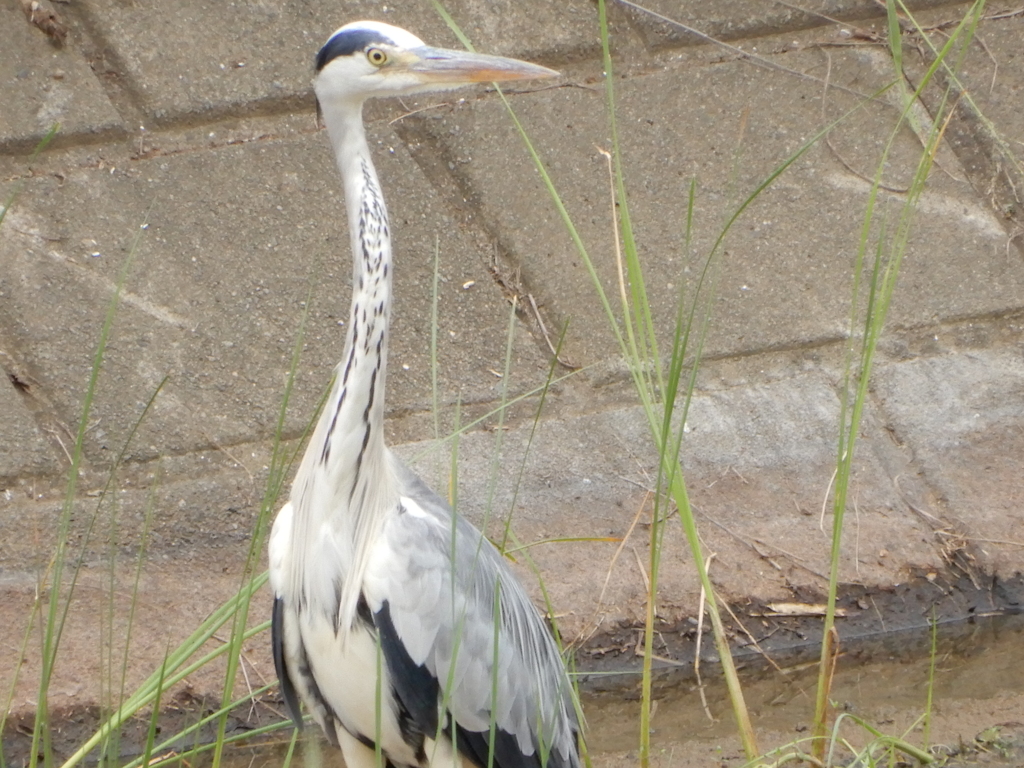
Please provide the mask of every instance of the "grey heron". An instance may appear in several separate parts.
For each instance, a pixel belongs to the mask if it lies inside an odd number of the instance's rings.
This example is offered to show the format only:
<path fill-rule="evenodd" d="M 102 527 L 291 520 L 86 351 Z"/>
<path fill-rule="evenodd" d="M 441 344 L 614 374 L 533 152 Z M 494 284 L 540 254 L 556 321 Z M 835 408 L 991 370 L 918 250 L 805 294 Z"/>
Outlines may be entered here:
<path fill-rule="evenodd" d="M 441 768 L 466 764 L 486 768 L 578 768 L 578 720 L 573 692 L 559 650 L 542 618 L 499 552 L 477 529 L 456 514 L 386 447 L 382 430 L 392 281 L 390 229 L 384 201 L 364 132 L 361 110 L 366 99 L 457 87 L 469 83 L 550 77 L 554 71 L 516 60 L 429 47 L 411 33 L 386 24 L 363 21 L 340 27 L 317 54 L 314 90 L 344 184 L 353 259 L 353 288 L 344 351 L 329 395 L 294 480 L 289 499 L 275 519 L 269 544 L 270 578 L 274 596 L 272 639 L 275 665 L 285 701 L 296 724 L 301 724 L 301 701 L 332 743 L 341 747 L 348 768 L 369 768 L 378 764 L 377 749 L 387 765 Z"/>

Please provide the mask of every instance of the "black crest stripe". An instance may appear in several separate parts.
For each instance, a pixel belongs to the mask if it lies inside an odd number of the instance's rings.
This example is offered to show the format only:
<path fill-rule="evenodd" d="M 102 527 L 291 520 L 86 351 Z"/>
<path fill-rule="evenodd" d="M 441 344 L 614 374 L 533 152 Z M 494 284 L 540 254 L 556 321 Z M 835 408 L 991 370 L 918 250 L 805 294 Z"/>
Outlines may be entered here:
<path fill-rule="evenodd" d="M 318 53 L 316 59 L 316 70 L 320 71 L 333 59 L 340 56 L 347 56 L 357 51 L 365 50 L 368 45 L 375 44 L 395 45 L 394 41 L 379 31 L 366 29 L 353 29 L 339 32 L 331 37 Z"/>

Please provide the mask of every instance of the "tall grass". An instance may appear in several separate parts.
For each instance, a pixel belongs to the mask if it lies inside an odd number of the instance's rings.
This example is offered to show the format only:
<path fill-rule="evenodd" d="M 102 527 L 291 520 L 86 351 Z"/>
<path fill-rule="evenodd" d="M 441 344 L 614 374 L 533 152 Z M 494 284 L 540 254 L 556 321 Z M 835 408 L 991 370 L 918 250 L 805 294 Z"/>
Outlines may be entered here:
<path fill-rule="evenodd" d="M 44 765 L 49 766 L 53 763 L 52 730 L 49 721 L 49 690 L 63 632 L 74 594 L 74 589 L 80 569 L 75 569 L 68 591 L 62 596 L 65 566 L 69 554 L 71 523 L 77 501 L 77 485 L 89 418 L 106 349 L 124 285 L 145 228 L 144 224 L 139 230 L 121 269 L 100 333 L 85 394 L 71 459 L 64 499 L 57 525 L 55 550 L 48 570 L 37 593 L 39 599 L 48 594 L 45 618 L 42 633 L 41 664 L 36 717 L 32 736 L 31 753 L 33 761 L 42 750 Z"/>
<path fill-rule="evenodd" d="M 32 627 L 42 613 L 47 576 L 43 573 L 37 586 L 35 599 L 26 622 L 26 628 L 21 647 L 18 653 L 7 702 L 0 714 L 0 768 L 6 768 L 3 747 L 3 738 L 11 703 L 15 695 L 18 680 L 31 639 Z M 2 226 L 8 214 L 16 202 L 24 186 L 25 180 L 21 179 L 14 186 L 0 210 L 0 226 Z M 55 123 L 35 147 L 30 158 L 31 163 L 43 152 L 59 131 L 60 125 Z M 62 548 L 54 553 L 48 568 L 58 567 L 63 569 L 63 554 L 66 550 L 66 537 Z M 53 645 L 53 628 L 48 611 L 48 631 L 42 642 Z M 39 744 L 42 725 L 33 729 L 33 755 Z M 56 611 L 57 600 L 55 596 L 51 596 L 51 604 Z M 52 665 L 42 670 L 48 676 L 52 674 Z M 79 427 L 80 436 L 84 427 Z"/>
<path fill-rule="evenodd" d="M 959 70 L 970 38 L 979 21 L 985 2 L 981 0 L 973 5 L 939 51 L 914 92 L 905 96 L 903 108 L 885 144 L 869 194 L 853 270 L 854 279 L 845 369 L 842 389 L 835 487 L 832 509 L 832 532 L 828 590 L 814 719 L 815 756 L 824 756 L 828 711 L 828 694 L 835 647 L 835 612 L 838 589 L 843 526 L 857 438 L 868 394 L 869 381 L 878 344 L 891 304 L 903 258 L 910 238 L 918 202 L 924 190 L 947 123 L 952 116 L 946 90 L 940 101 L 930 127 L 922 139 L 924 144 L 892 234 L 885 217 L 880 222 L 877 207 L 882 175 L 899 131 L 907 121 L 915 104 L 941 67 Z M 897 0 L 887 0 L 888 38 L 897 80 L 903 88 L 902 38 L 898 14 L 910 14 Z M 959 44 L 962 58 L 951 67 L 946 60 Z"/>
<path fill-rule="evenodd" d="M 688 298 L 681 287 L 670 349 L 664 356 L 660 351 L 629 209 L 629 201 L 616 120 L 613 63 L 604 1 L 599 0 L 598 8 L 612 149 L 609 154 L 611 167 L 612 211 L 610 218 L 617 261 L 618 300 L 623 320 L 619 321 L 589 253 L 527 133 L 506 103 L 518 130 L 586 268 L 632 378 L 636 392 L 648 422 L 659 459 L 655 504 L 650 531 L 650 556 L 645 621 L 640 733 L 640 762 L 646 768 L 650 759 L 650 721 L 652 705 L 653 646 L 659 570 L 664 531 L 663 499 L 671 499 L 679 516 L 702 588 L 741 741 L 748 758 L 753 758 L 759 753 L 717 603 L 716 592 L 710 580 L 686 485 L 680 466 L 683 430 L 708 329 L 714 269 L 729 230 L 753 201 L 836 124 L 821 130 L 766 178 L 729 217 L 706 257 L 694 295 Z M 689 245 L 693 224 L 695 184 L 690 184 L 685 215 L 685 242 Z"/>
<path fill-rule="evenodd" d="M 184 641 L 168 652 L 162 665 L 112 712 L 100 726 L 63 764 L 62 768 L 71 768 L 86 759 L 92 750 L 117 739 L 121 728 L 131 719 L 148 707 L 156 709 L 166 692 L 192 674 L 223 658 L 225 665 L 222 705 L 213 713 L 200 718 L 196 723 L 168 736 L 158 746 L 152 743 L 157 728 L 151 726 L 145 746 L 146 754 L 165 749 L 191 735 L 196 735 L 204 725 L 216 725 L 216 735 L 213 743 L 196 747 L 197 752 L 212 751 L 212 764 L 219 767 L 223 759 L 225 747 L 239 738 L 227 736 L 227 717 L 236 707 L 269 689 L 268 685 L 240 699 L 234 699 L 235 682 L 241 661 L 241 650 L 245 642 L 267 630 L 271 622 L 264 621 L 253 627 L 249 626 L 248 613 L 252 598 L 267 582 L 267 573 L 255 573 L 265 542 L 270 516 L 276 508 L 290 469 L 303 445 L 329 390 L 325 389 L 318 408 L 297 446 L 287 446 L 283 440 L 285 420 L 303 343 L 305 327 L 312 302 L 307 295 L 296 338 L 273 440 L 272 456 L 265 491 L 250 540 L 249 550 L 238 591 L 201 623 Z M 225 624 L 231 626 L 228 641 L 201 655 L 202 649 Z M 248 737 L 286 727 L 288 723 L 276 723 L 248 732 Z"/>
<path fill-rule="evenodd" d="M 225 735 L 227 713 L 244 700 L 232 701 L 242 643 L 269 628 L 269 621 L 249 628 L 247 619 L 250 600 L 266 581 L 266 574 L 253 574 L 262 553 L 269 514 L 276 505 L 295 451 L 287 451 L 281 439 L 288 401 L 297 368 L 306 313 L 302 319 L 279 416 L 267 488 L 251 539 L 248 559 L 238 592 L 196 627 L 192 634 L 175 648 L 169 649 L 161 666 L 135 691 L 126 696 L 125 684 L 132 661 L 129 656 L 140 582 L 145 565 L 149 530 L 158 479 L 149 492 L 126 616 L 115 614 L 117 558 L 115 552 L 118 506 L 114 489 L 120 469 L 137 430 L 149 414 L 167 379 L 159 383 L 124 439 L 81 536 L 72 547 L 72 520 L 79 516 L 83 501 L 76 491 L 86 435 L 123 289 L 147 226 L 143 220 L 123 263 L 99 333 L 81 409 L 61 510 L 56 525 L 54 548 L 36 591 L 36 599 L 26 627 L 25 650 L 35 623 L 40 621 L 40 671 L 36 710 L 31 740 L 30 765 L 54 766 L 55 762 L 49 696 L 54 669 L 60 657 L 61 641 L 93 534 L 104 508 L 109 508 L 109 578 L 107 605 L 100 618 L 104 641 L 101 645 L 101 701 L 106 712 L 104 721 L 62 764 L 69 768 L 97 753 L 102 764 L 120 764 L 120 733 L 125 723 L 149 706 L 153 711 L 144 750 L 147 763 L 154 752 L 178 742 L 211 722 L 217 726 L 217 739 L 208 747 L 214 751 L 214 762 L 219 764 L 224 746 L 235 740 Z M 226 656 L 224 706 L 177 733 L 163 735 L 162 743 L 156 744 L 158 707 L 166 692 L 188 676 Z M 230 621 L 230 641 L 202 654 L 203 647 Z M 18 655 L 11 693 L 0 720 L 2 733 L 25 653 Z M 0 224 L 17 199 L 18 186 L 0 213 Z M 37 154 L 55 133 L 54 128 L 37 150 Z M 123 617 L 123 632 L 114 630 Z M 129 764 L 139 765 L 142 757 Z"/>
<path fill-rule="evenodd" d="M 619 274 L 619 304 L 622 320 L 618 319 L 585 246 L 540 157 L 518 119 L 507 106 L 572 241 L 588 271 L 611 330 L 628 366 L 660 460 L 650 535 L 650 570 L 645 623 L 639 760 L 646 768 L 650 758 L 651 680 L 659 563 L 664 534 L 660 505 L 670 498 L 677 510 L 704 593 L 740 738 L 749 760 L 759 761 L 756 743 L 707 570 L 680 463 L 683 429 L 710 320 L 712 276 L 726 235 L 748 206 L 810 149 L 853 112 L 822 128 L 760 183 L 730 215 L 706 257 L 694 296 L 679 295 L 670 350 L 660 353 L 629 208 L 626 179 L 618 137 L 612 56 L 604 0 L 597 0 L 611 143 L 609 156 L 613 203 L 610 218 Z M 955 84 L 962 59 L 985 4 L 977 1 L 939 50 L 933 49 L 935 58 L 913 93 L 906 88 L 902 64 L 900 15 L 914 20 L 904 4 L 889 0 L 886 5 L 894 79 L 868 99 L 873 99 L 898 84 L 905 104 L 884 146 L 868 198 L 854 263 L 849 334 L 839 425 L 836 485 L 834 493 L 827 611 L 824 624 L 811 746 L 814 760 L 821 761 L 828 743 L 827 731 L 829 686 L 838 643 L 835 620 L 843 526 L 856 439 L 860 428 L 875 352 L 891 303 L 918 204 L 951 112 L 946 93 L 927 132 L 910 187 L 892 229 L 876 210 L 881 177 L 899 130 L 911 118 L 912 110 L 940 67 Z M 906 743 L 874 732 L 885 744 L 925 762 L 929 756 Z M 693 226 L 695 183 L 690 184 L 685 214 L 685 246 L 688 250 Z M 959 60 L 949 63 L 950 53 L 959 49 Z"/>

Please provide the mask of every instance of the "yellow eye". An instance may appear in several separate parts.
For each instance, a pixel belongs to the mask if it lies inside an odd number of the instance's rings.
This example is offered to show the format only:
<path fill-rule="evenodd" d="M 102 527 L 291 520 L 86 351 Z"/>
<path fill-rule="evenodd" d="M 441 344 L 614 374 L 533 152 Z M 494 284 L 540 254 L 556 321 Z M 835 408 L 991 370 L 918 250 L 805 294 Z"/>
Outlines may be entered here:
<path fill-rule="evenodd" d="M 377 67 L 381 67 L 387 62 L 388 57 L 385 51 L 379 48 L 370 48 L 366 50 L 366 57 L 371 64 Z"/>

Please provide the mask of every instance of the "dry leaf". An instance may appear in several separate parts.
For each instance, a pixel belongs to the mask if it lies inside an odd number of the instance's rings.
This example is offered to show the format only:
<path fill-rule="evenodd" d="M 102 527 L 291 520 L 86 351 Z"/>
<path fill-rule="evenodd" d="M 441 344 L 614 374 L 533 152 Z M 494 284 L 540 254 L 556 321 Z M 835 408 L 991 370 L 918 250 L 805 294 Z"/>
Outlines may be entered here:
<path fill-rule="evenodd" d="M 827 607 L 825 604 L 810 604 L 781 602 L 783 603 L 771 603 L 767 605 L 770 612 L 764 615 L 773 616 L 821 616 L 825 615 Z M 846 615 L 845 609 L 840 608 L 836 608 L 835 615 L 842 617 Z"/>
<path fill-rule="evenodd" d="M 30 23 L 36 26 L 54 41 L 63 44 L 67 36 L 67 28 L 61 17 L 53 8 L 48 0 L 21 0 L 22 8 Z"/>

